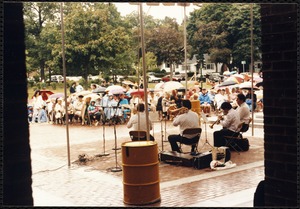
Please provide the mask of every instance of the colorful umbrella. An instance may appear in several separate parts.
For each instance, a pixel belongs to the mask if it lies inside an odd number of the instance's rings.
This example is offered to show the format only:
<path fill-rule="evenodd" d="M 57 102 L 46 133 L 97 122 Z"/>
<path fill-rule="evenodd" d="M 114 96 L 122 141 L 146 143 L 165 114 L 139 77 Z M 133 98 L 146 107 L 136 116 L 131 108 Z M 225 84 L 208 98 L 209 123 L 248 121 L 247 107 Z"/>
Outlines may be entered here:
<path fill-rule="evenodd" d="M 136 95 L 139 96 L 144 97 L 144 89 L 137 89 L 139 90 L 134 90 L 130 92 L 131 97 L 132 96 Z"/>
<path fill-rule="evenodd" d="M 45 90 L 40 90 L 42 97 L 42 98 L 44 101 L 48 100 L 48 96 L 49 96 L 55 93 L 51 92 L 53 91 Z"/>

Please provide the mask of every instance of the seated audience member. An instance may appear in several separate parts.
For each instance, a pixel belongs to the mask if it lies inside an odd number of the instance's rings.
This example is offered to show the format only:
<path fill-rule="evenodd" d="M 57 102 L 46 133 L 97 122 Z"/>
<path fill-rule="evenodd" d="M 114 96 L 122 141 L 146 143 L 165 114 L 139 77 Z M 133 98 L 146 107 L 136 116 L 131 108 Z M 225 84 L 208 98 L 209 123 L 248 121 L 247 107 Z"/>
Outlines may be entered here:
<path fill-rule="evenodd" d="M 95 122 L 95 126 L 97 126 L 99 124 L 100 118 L 100 114 L 99 110 L 97 106 L 95 106 L 95 102 L 96 101 L 92 100 L 89 105 L 88 108 L 88 112 L 91 123 L 94 122 Z"/>
<path fill-rule="evenodd" d="M 132 130 L 137 131 L 146 131 L 147 133 L 147 126 L 145 110 L 145 106 L 143 103 L 139 103 L 138 105 L 137 103 L 137 113 L 130 117 L 130 118 L 127 124 L 127 128 L 132 128 Z M 149 123 L 149 130 L 152 130 L 152 122 L 149 117 L 148 119 Z M 149 132 L 150 136 L 150 140 L 153 141 L 154 141 L 154 138 Z"/>
<path fill-rule="evenodd" d="M 202 88 L 202 94 L 199 95 L 200 104 L 203 111 L 208 116 L 210 115 L 210 111 L 211 101 L 207 91 L 206 88 Z"/>
<path fill-rule="evenodd" d="M 76 120 L 80 120 L 80 123 L 82 123 L 82 110 L 84 103 L 83 99 L 83 95 L 79 95 L 77 100 L 75 100 L 73 104 L 74 108 L 74 119 Z"/>
<path fill-rule="evenodd" d="M 199 128 L 199 121 L 198 114 L 192 111 L 191 110 L 191 101 L 189 100 L 183 100 L 181 105 L 187 109 L 185 113 L 176 116 L 173 121 L 173 125 L 175 126 L 179 126 L 180 132 L 180 134 L 173 135 L 169 135 L 168 140 L 171 146 L 173 152 L 174 151 L 181 152 L 177 143 L 179 142 L 185 144 L 193 144 L 197 142 L 198 142 L 199 138 L 194 135 L 186 135 L 182 136 L 183 131 L 188 128 Z M 194 152 L 196 147 L 192 145 L 192 149 L 191 152 Z"/>
<path fill-rule="evenodd" d="M 223 115 L 225 116 L 218 116 L 219 122 L 222 126 L 223 127 L 221 130 L 213 132 L 214 140 L 214 146 L 216 147 L 225 146 L 226 144 L 226 140 L 225 142 L 224 136 L 234 136 L 238 135 L 239 128 L 238 127 L 240 123 L 240 119 L 239 112 L 235 110 L 234 110 L 229 102 L 223 102 L 220 108 L 223 110 Z"/>

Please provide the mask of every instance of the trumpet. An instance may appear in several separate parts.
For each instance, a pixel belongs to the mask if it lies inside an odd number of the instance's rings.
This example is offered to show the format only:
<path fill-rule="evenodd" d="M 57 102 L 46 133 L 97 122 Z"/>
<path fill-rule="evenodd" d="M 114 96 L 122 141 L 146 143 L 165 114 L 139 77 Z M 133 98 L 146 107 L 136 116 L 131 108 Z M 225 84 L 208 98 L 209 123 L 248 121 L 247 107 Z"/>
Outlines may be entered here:
<path fill-rule="evenodd" d="M 219 124 L 221 122 L 219 121 L 223 119 L 223 114 L 220 118 L 219 116 L 218 118 L 214 123 L 209 125 L 210 128 L 213 129 L 213 127 L 215 124 Z"/>

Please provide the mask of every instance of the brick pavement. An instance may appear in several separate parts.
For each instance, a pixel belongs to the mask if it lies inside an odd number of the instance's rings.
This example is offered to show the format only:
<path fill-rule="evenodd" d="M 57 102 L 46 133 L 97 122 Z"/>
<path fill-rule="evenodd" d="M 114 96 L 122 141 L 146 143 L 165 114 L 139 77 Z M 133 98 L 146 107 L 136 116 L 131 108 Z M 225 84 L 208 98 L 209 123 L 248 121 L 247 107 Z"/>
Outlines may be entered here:
<path fill-rule="evenodd" d="M 33 185 L 32 183 L 35 206 L 114 206 L 127 207 L 123 202 L 123 185 L 122 178 L 123 172 L 112 172 L 108 169 L 115 166 L 115 153 L 112 149 L 114 146 L 113 127 L 106 127 L 107 136 L 106 145 L 106 151 L 111 155 L 102 157 L 94 157 L 103 151 L 102 134 L 102 127 L 70 127 L 71 142 L 71 166 L 67 167 L 67 154 L 64 127 L 45 124 L 33 124 L 30 129 L 32 155 Z M 236 152 L 232 152 L 231 160 L 238 165 L 234 168 L 220 171 L 212 171 L 208 168 L 199 170 L 187 167 L 172 165 L 161 162 L 159 166 L 160 182 L 160 189 L 161 201 L 150 206 L 174 207 L 205 206 L 212 203 L 212 206 L 223 206 L 223 201 L 226 201 L 229 206 L 248 206 L 252 203 L 254 189 L 260 180 L 264 179 L 263 152 L 263 129 L 255 129 L 256 136 L 252 137 L 249 133 L 244 134 L 250 141 L 251 146 L 249 152 L 242 152 L 239 156 Z M 118 126 L 117 130 L 118 136 L 118 146 L 121 146 L 122 142 L 129 141 L 128 131 L 125 127 Z M 91 160 L 84 165 L 76 162 L 78 155 L 83 153 L 89 154 Z M 155 124 L 155 137 L 158 144 L 159 150 L 162 150 L 160 132 L 160 124 Z M 247 191 L 248 199 L 239 203 L 238 201 L 230 203 L 229 199 L 234 199 Z M 178 128 L 174 128 L 171 124 L 167 124 L 167 133 L 176 132 Z M 212 134 L 213 130 L 208 130 L 207 136 L 210 143 L 212 143 Z M 117 163 L 121 166 L 121 158 L 120 149 L 117 152 Z M 170 150 L 169 144 L 165 141 L 163 149 Z M 202 131 L 201 139 L 203 143 L 204 134 Z M 53 132 L 57 133 L 58 137 L 53 137 Z M 202 149 L 209 149 L 209 147 L 205 147 Z"/>

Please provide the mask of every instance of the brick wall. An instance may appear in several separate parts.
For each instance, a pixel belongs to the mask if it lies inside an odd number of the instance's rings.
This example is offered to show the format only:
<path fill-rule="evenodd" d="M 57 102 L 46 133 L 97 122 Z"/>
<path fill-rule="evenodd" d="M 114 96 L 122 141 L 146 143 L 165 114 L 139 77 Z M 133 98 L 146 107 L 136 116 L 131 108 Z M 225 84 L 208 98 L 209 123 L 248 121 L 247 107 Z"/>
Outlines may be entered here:
<path fill-rule="evenodd" d="M 265 206 L 285 206 L 294 207 L 298 205 L 297 184 L 297 110 L 297 4 L 261 4 L 262 40 L 262 51 L 264 86 L 264 104 L 265 156 Z"/>
<path fill-rule="evenodd" d="M 2 78 L 4 82 L 4 97 L 3 120 L 4 121 L 3 132 L 3 196 L 1 193 L 1 205 L 5 205 L 14 206 L 18 205 L 23 206 L 32 206 L 33 204 L 31 181 L 31 165 L 29 141 L 29 133 L 27 117 L 27 98 L 25 58 L 24 29 L 23 21 L 22 4 L 18 3 L 4 3 L 4 48 L 4 72 Z"/>

